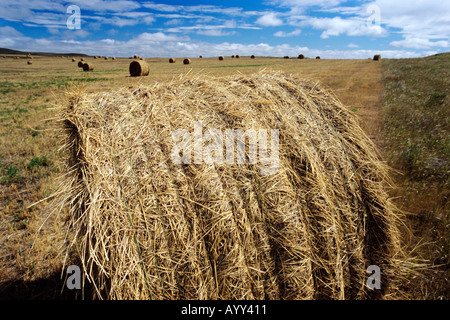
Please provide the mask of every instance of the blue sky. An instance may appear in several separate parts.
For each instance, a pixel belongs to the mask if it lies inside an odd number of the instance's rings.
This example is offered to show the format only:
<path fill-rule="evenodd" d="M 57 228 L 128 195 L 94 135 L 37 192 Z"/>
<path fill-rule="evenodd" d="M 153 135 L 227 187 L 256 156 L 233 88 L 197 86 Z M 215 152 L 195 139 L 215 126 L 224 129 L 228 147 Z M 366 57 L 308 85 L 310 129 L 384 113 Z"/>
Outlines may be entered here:
<path fill-rule="evenodd" d="M 301 53 L 311 57 L 319 55 L 323 58 L 367 58 L 377 54 L 392 58 L 403 58 L 423 56 L 450 51 L 450 0 L 312 0 L 214 1 L 192 0 L 177 1 L 89 0 L 57 1 L 41 0 L 0 0 L 0 46 L 18 50 L 68 53 L 75 52 L 93 55 L 121 56 L 126 57 L 136 54 L 146 57 L 187 57 L 228 55 L 295 56 Z M 69 6 L 76 6 L 80 11 L 79 17 L 76 11 L 68 10 Z"/>

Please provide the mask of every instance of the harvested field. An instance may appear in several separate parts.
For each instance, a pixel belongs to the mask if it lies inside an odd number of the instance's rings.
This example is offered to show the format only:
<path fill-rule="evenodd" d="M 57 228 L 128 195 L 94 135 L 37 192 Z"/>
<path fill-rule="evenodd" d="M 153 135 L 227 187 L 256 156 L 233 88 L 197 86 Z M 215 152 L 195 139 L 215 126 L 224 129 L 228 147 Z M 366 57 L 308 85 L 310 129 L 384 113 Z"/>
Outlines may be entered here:
<path fill-rule="evenodd" d="M 69 154 L 66 186 L 58 206 L 69 205 L 74 246 L 79 253 L 87 278 L 94 283 L 97 298 L 110 299 L 354 299 L 398 297 L 402 258 L 398 230 L 399 218 L 384 189 L 389 183 L 388 170 L 380 159 L 376 147 L 360 127 L 355 116 L 332 94 L 315 83 L 279 72 L 262 71 L 254 74 L 222 77 L 184 76 L 146 86 L 127 87 L 113 92 L 90 94 L 74 92 L 68 96 L 68 104 L 60 116 L 64 123 Z M 267 164 L 233 164 L 211 163 L 174 164 L 172 156 L 176 143 L 171 134 L 178 129 L 193 132 L 199 120 L 204 129 L 279 130 L 279 166 L 269 174 L 262 173 Z M 366 268 L 374 263 L 384 270 L 381 290 L 368 290 L 366 283 Z M 215 150 L 215 158 L 223 152 Z"/>

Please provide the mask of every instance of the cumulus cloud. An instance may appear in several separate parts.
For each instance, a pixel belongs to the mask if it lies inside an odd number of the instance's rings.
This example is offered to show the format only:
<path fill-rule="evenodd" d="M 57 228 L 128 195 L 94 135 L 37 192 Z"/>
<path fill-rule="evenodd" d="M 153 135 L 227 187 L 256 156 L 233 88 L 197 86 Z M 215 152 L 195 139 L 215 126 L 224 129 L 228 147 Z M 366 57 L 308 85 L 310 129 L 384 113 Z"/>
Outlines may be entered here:
<path fill-rule="evenodd" d="M 274 34 L 275 37 L 289 37 L 296 36 L 300 34 L 301 34 L 302 30 L 298 29 L 295 30 L 287 33 L 283 31 L 279 31 Z"/>
<path fill-rule="evenodd" d="M 410 37 L 406 37 L 404 40 L 394 41 L 390 42 L 390 46 L 397 48 L 402 48 L 425 49 L 429 49 L 434 47 L 447 48 L 450 46 L 450 42 L 446 40 L 434 41 L 430 41 L 430 39 L 422 38 L 412 37 L 408 36 Z"/>
<path fill-rule="evenodd" d="M 256 23 L 263 26 L 268 27 L 279 26 L 283 25 L 283 21 L 281 19 L 277 17 L 277 13 L 271 12 L 263 15 L 256 20 Z"/>
<path fill-rule="evenodd" d="M 403 36 L 404 40 L 395 41 L 391 42 L 391 46 L 399 48 L 426 49 L 439 47 L 446 48 L 449 46 L 450 30 L 450 1 L 434 0 L 421 0 L 409 1 L 401 0 L 397 1 L 381 0 L 374 0 L 371 4 L 379 7 L 381 11 L 381 23 L 391 29 L 399 30 L 398 32 Z"/>
<path fill-rule="evenodd" d="M 389 33 L 381 26 L 377 25 L 368 24 L 365 19 L 358 18 L 344 19 L 340 17 L 328 18 L 324 18 L 306 17 L 299 25 L 310 26 L 315 29 L 324 30 L 322 34 L 321 33 L 321 38 L 326 39 L 332 36 L 338 36 L 342 34 L 350 36 L 371 36 L 378 37 L 385 36 Z"/>
<path fill-rule="evenodd" d="M 0 33 L 2 36 L 9 37 L 19 37 L 23 36 L 22 33 L 21 33 L 15 29 L 9 26 L 4 26 L 6 27 L 0 27 Z"/>

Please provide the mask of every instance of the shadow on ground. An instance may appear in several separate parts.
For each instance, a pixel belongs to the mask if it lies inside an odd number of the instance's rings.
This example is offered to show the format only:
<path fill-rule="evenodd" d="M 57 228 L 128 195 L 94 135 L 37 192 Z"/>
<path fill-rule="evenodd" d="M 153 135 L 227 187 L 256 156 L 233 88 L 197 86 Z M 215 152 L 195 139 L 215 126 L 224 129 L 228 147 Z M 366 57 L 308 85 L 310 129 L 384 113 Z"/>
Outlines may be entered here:
<path fill-rule="evenodd" d="M 83 296 L 88 300 L 92 291 L 90 287 L 84 287 L 84 295 L 82 295 L 83 289 L 77 290 L 69 290 L 65 285 L 65 278 L 61 279 L 61 273 L 58 272 L 51 275 L 47 278 L 38 279 L 33 281 L 25 281 L 17 280 L 0 282 L 0 300 L 82 300 Z"/>

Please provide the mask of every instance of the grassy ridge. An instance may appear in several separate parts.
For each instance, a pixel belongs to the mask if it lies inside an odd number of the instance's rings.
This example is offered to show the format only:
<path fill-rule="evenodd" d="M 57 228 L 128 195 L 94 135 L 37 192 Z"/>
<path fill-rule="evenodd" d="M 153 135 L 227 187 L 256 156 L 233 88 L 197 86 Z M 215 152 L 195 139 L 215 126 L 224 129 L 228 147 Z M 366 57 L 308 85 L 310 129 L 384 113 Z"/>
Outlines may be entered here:
<path fill-rule="evenodd" d="M 419 298 L 431 299 L 448 298 L 449 294 L 448 278 L 450 263 L 450 237 L 449 233 L 450 223 L 450 80 L 450 53 L 417 59 L 384 60 L 383 65 L 383 118 L 386 151 L 385 155 L 392 166 L 402 173 L 396 178 L 399 186 L 396 195 L 398 204 L 408 215 L 413 232 L 411 236 L 412 249 L 433 267 L 425 276 L 416 292 Z"/>
<path fill-rule="evenodd" d="M 419 59 L 388 60 L 384 62 L 384 102 L 385 130 L 388 138 L 387 143 L 389 150 L 388 154 L 389 158 L 397 167 L 406 171 L 417 179 L 428 178 L 432 176 L 436 177 L 442 181 L 448 180 L 450 171 L 450 54 L 446 54 Z"/>

